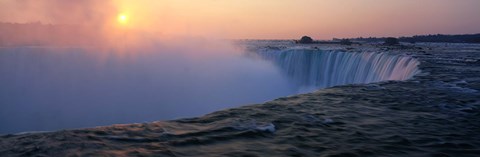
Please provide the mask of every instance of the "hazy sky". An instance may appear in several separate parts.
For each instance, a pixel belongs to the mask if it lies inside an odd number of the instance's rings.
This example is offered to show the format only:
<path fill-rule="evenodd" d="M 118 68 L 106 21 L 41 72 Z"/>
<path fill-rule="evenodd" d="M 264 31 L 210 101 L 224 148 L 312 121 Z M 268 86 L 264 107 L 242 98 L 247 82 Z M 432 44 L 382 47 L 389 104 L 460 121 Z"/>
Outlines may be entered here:
<path fill-rule="evenodd" d="M 77 1 L 55 0 L 0 0 L 0 21 L 15 22 L 24 22 L 41 21 L 47 23 L 80 23 L 108 25 L 116 25 L 118 14 L 124 14 L 128 16 L 128 22 L 123 27 L 134 29 L 153 31 L 169 34 L 204 36 L 212 36 L 226 38 L 287 39 L 297 38 L 303 35 L 310 35 L 318 39 L 329 39 L 333 37 L 384 36 L 402 36 L 420 34 L 441 34 L 480 33 L 480 0 L 110 0 L 87 0 Z"/>

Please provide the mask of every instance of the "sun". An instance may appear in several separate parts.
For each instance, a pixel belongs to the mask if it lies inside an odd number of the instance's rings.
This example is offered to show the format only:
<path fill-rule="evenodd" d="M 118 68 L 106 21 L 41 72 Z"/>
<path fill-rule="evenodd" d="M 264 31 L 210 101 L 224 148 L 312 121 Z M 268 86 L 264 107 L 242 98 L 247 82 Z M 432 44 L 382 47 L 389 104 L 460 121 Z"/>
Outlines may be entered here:
<path fill-rule="evenodd" d="M 118 22 L 122 24 L 126 24 L 128 22 L 128 18 L 127 15 L 123 14 L 119 14 L 117 18 Z"/>

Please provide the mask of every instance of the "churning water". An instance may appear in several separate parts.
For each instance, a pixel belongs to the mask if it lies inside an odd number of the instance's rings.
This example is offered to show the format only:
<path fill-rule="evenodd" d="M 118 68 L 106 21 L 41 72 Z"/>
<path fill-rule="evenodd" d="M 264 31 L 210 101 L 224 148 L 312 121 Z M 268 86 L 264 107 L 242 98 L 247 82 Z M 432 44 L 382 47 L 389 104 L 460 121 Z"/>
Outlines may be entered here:
<path fill-rule="evenodd" d="M 292 50 L 261 52 L 257 53 L 263 60 L 253 59 L 234 52 L 230 49 L 212 50 L 219 53 L 203 53 L 212 49 L 168 48 L 141 50 L 135 53 L 122 54 L 114 52 L 100 53 L 93 50 L 69 48 L 46 48 L 19 47 L 0 49 L 0 133 L 40 130 L 53 130 L 69 128 L 89 127 L 103 125 L 161 120 L 198 116 L 214 111 L 251 103 L 258 103 L 279 97 L 298 93 L 300 88 L 321 88 L 350 83 L 365 83 L 386 80 L 406 80 L 417 72 L 417 62 L 411 58 L 392 56 L 379 53 L 355 53 L 313 50 Z"/>
<path fill-rule="evenodd" d="M 306 87 L 324 88 L 339 85 L 362 83 L 368 83 L 389 80 L 405 80 L 410 78 L 419 72 L 418 68 L 419 62 L 411 57 L 389 55 L 385 53 L 363 52 L 349 52 L 334 50 L 302 49 L 289 49 L 280 51 L 263 51 L 257 53 L 263 58 L 273 62 L 279 67 L 294 81 L 297 86 Z"/>

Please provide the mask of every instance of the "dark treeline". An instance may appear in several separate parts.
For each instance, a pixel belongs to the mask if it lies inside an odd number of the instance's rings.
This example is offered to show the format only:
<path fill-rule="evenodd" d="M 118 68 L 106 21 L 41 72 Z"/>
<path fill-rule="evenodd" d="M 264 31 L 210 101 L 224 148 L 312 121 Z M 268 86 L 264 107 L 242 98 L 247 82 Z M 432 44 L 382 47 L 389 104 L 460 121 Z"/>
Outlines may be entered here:
<path fill-rule="evenodd" d="M 408 42 L 412 43 L 419 42 L 437 42 L 458 43 L 480 43 L 480 34 L 474 34 L 454 35 L 449 35 L 438 34 L 434 35 L 418 35 L 410 37 L 402 37 L 398 38 L 400 42 Z M 385 41 L 387 37 L 370 37 L 366 38 L 360 37 L 359 38 L 355 38 L 349 39 L 353 41 L 372 42 L 383 42 Z"/>
<path fill-rule="evenodd" d="M 97 28 L 89 26 L 73 25 L 58 25 L 44 24 L 37 22 L 35 23 L 28 23 L 24 24 L 14 23 L 0 23 L 0 46 L 78 46 L 93 45 L 101 43 L 103 40 L 101 33 L 101 31 Z"/>

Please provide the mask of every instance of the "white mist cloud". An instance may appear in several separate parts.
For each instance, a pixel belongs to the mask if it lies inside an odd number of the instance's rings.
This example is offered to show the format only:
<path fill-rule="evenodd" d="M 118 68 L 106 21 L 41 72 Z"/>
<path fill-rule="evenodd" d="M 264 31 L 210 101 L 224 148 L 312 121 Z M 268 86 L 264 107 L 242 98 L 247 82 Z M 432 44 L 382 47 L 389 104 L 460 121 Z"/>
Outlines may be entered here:
<path fill-rule="evenodd" d="M 107 0 L 38 0 L 2 0 L 0 3 L 0 21 L 24 23 L 29 22 L 38 22 L 57 24 L 101 24 L 108 18 L 110 18 L 116 14 L 115 7 L 112 0 Z"/>
<path fill-rule="evenodd" d="M 68 128 L 89 127 L 101 125 L 150 121 L 196 116 L 223 109 L 251 103 L 258 103 L 286 95 L 294 94 L 295 90 L 289 84 L 286 78 L 270 63 L 243 57 L 242 52 L 227 43 L 202 39 L 180 39 L 164 40 L 134 48 L 129 48 L 128 51 L 107 50 L 103 52 L 95 49 L 77 48 L 34 47 L 0 48 L 0 117 L 0 133 L 36 130 L 54 130 Z"/>

